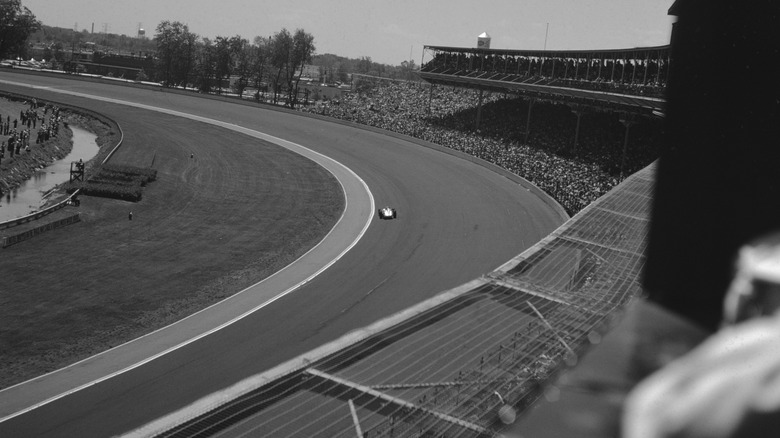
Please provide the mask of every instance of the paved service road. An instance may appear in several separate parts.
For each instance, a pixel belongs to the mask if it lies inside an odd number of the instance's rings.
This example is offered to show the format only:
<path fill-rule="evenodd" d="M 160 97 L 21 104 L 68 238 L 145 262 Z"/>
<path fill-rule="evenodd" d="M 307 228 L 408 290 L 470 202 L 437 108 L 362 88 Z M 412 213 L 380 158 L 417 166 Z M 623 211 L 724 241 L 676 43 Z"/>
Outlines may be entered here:
<path fill-rule="evenodd" d="M 281 111 L 168 92 L 2 72 L 0 80 L 31 83 L 44 88 L 24 89 L 25 93 L 103 111 L 122 124 L 124 131 L 144 128 L 134 124 L 132 116 L 138 109 L 52 92 L 57 89 L 154 106 L 229 123 L 294 142 L 332 158 L 351 169 L 366 182 L 378 205 L 390 204 L 399 210 L 397 221 L 373 220 L 365 235 L 345 256 L 306 285 L 231 325 L 147 363 L 0 423 L 0 436 L 109 436 L 129 431 L 212 392 L 274 366 L 354 330 L 492 270 L 551 232 L 562 220 L 548 205 L 520 185 L 484 167 L 409 141 L 372 131 Z"/>

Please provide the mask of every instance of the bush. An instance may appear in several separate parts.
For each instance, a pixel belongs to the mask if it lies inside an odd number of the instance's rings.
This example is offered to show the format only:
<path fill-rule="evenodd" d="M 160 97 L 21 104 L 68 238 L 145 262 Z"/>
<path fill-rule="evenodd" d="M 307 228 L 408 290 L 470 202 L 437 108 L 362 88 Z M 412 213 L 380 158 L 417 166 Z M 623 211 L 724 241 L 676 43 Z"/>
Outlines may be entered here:
<path fill-rule="evenodd" d="M 65 187 L 69 194 L 80 188 L 82 195 L 108 198 L 136 202 L 141 201 L 143 189 L 149 182 L 156 180 L 157 170 L 148 168 L 142 168 L 120 165 L 106 164 L 93 171 L 93 175 L 84 182 L 72 182 Z"/>
<path fill-rule="evenodd" d="M 128 177 L 137 178 L 141 178 L 145 184 L 156 180 L 157 170 L 150 168 L 141 168 L 132 166 L 108 164 L 105 164 L 99 168 L 98 175 L 112 175 L 117 178 Z"/>
<path fill-rule="evenodd" d="M 132 202 L 137 202 L 141 200 L 142 196 L 142 188 L 139 186 L 120 185 L 107 183 L 98 183 L 90 181 L 83 183 L 70 183 L 66 189 L 68 193 L 72 193 L 77 189 L 81 189 L 81 195 L 117 199 Z"/>

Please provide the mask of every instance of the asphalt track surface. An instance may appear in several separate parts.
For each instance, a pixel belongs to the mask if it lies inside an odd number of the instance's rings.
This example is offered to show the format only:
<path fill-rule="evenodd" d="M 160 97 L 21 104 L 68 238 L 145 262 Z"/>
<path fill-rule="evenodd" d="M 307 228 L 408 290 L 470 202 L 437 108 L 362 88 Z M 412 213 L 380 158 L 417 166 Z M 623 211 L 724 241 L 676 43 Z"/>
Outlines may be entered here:
<path fill-rule="evenodd" d="M 484 166 L 403 139 L 356 127 L 264 108 L 160 91 L 104 84 L 4 73 L 0 78 L 168 109 L 233 124 L 297 143 L 343 163 L 365 181 L 378 205 L 393 205 L 400 216 L 392 222 L 373 219 L 364 236 L 341 259 L 304 286 L 227 327 L 133 369 L 57 399 L 0 423 L 0 436 L 111 436 L 127 432 L 222 388 L 267 369 L 446 290 L 487 273 L 549 234 L 562 220 L 552 208 L 526 188 Z M 133 123 L 133 115 L 140 109 L 94 102 L 91 108 L 105 112 L 121 124 L 125 131 L 144 128 Z M 86 107 L 89 100 L 55 93 L 45 89 L 28 89 L 26 93 Z"/>

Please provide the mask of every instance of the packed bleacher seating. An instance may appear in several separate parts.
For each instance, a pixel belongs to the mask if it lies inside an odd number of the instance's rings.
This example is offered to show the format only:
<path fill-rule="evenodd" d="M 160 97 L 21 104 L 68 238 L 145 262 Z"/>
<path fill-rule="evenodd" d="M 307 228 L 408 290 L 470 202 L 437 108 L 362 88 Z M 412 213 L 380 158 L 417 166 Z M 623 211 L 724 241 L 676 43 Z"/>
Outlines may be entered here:
<path fill-rule="evenodd" d="M 585 111 L 581 120 L 578 146 L 574 147 L 576 117 L 567 105 L 539 101 L 533 105 L 528 141 L 525 134 L 528 105 L 527 101 L 516 96 L 493 93 L 484 98 L 479 129 L 475 129 L 478 97 L 476 91 L 435 85 L 428 114 L 430 87 L 427 83 L 376 80 L 369 86 L 362 84 L 355 87 L 358 91 L 344 95 L 340 100 L 327 101 L 303 110 L 401 133 L 467 153 L 500 166 L 527 179 L 552 196 L 572 215 L 608 191 L 620 181 L 625 129 L 617 114 L 593 110 Z M 628 175 L 644 167 L 656 158 L 662 125 L 658 119 L 637 120 L 631 128 L 623 175 Z"/>
<path fill-rule="evenodd" d="M 669 69 L 668 47 L 587 52 L 543 51 L 498 51 L 428 47 L 434 51 L 433 58 L 422 67 L 422 72 L 519 83 L 583 89 L 655 97 L 663 97 Z"/>

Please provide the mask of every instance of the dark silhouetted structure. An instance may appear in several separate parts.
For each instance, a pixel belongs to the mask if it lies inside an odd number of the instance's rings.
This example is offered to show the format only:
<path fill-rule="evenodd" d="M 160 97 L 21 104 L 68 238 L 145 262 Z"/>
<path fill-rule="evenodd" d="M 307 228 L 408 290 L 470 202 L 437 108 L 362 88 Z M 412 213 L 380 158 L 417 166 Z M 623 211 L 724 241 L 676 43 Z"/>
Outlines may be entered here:
<path fill-rule="evenodd" d="M 667 87 L 666 140 L 661 152 L 647 254 L 644 284 L 651 300 L 712 330 L 720 325 L 724 294 L 731 280 L 737 249 L 746 242 L 780 227 L 780 164 L 778 143 L 780 126 L 780 2 L 767 0 L 746 3 L 697 0 L 678 0 L 668 12 L 679 17 L 672 34 L 670 78 Z"/>

